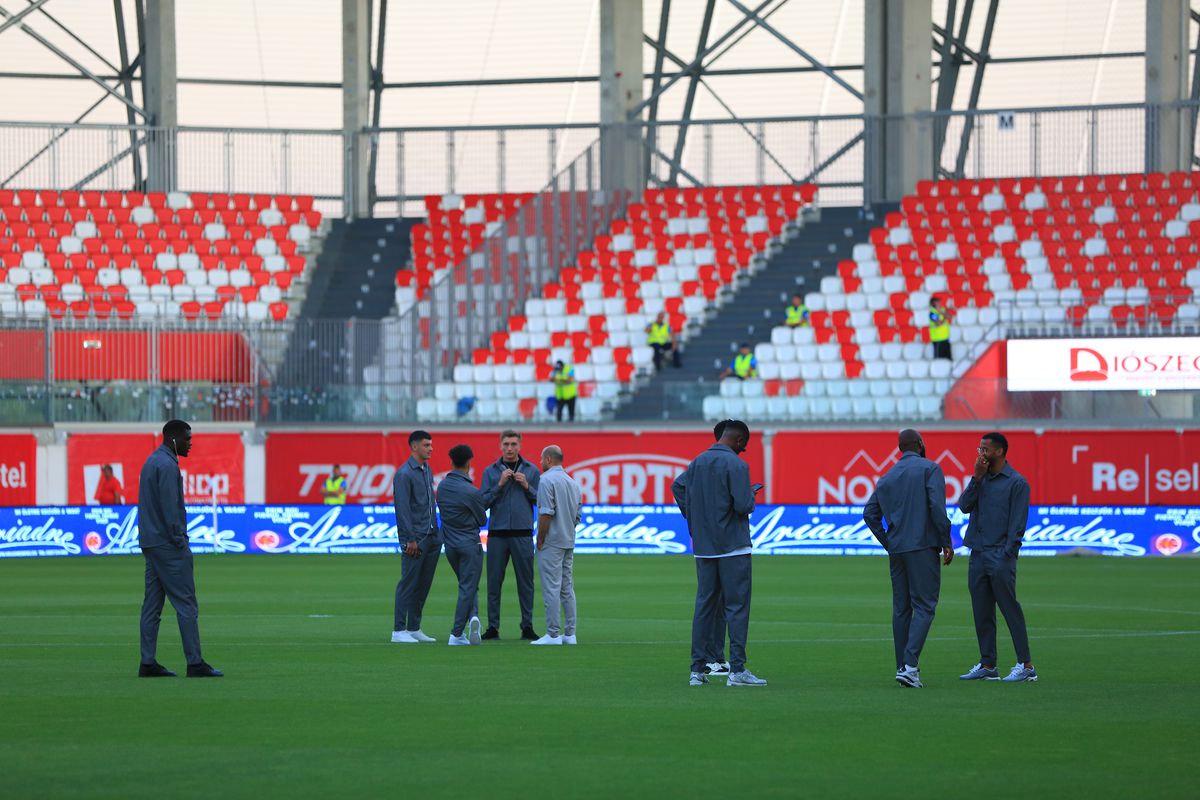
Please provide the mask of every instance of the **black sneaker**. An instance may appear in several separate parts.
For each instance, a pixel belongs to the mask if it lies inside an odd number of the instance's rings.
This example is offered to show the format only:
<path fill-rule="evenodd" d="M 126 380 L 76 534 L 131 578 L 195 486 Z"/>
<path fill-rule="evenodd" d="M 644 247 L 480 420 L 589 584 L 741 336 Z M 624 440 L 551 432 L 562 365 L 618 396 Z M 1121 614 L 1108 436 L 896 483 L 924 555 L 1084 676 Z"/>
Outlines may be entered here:
<path fill-rule="evenodd" d="M 481 640 L 486 640 L 499 639 L 500 637 L 498 630 L 494 627 L 489 627 L 481 636 Z"/>
<path fill-rule="evenodd" d="M 156 662 L 153 662 L 148 664 L 144 663 L 139 666 L 138 677 L 175 677 L 176 673 Z"/>
<path fill-rule="evenodd" d="M 214 668 L 205 662 L 202 661 L 196 664 L 189 664 L 187 668 L 187 677 L 208 678 L 223 677 L 224 673 Z"/>
<path fill-rule="evenodd" d="M 539 636 L 532 627 L 522 627 L 521 640 L 536 640 L 540 638 Z"/>

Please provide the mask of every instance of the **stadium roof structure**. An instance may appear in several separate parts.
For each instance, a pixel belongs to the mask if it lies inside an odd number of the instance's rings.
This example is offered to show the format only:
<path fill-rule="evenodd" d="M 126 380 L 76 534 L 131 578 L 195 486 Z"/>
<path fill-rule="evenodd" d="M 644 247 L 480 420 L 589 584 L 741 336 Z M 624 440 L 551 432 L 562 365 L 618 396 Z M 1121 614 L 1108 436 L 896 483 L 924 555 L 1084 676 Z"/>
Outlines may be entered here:
<path fill-rule="evenodd" d="M 9 0 L 0 4 L 0 86 L 6 99 L 4 122 L 324 131 L 395 130 L 459 131 L 453 154 L 459 173 L 497 174 L 495 137 L 468 135 L 475 128 L 558 129 L 550 141 L 553 164 L 561 168 L 599 133 L 614 78 L 612 67 L 640 63 L 642 78 L 626 110 L 656 135 L 642 168 L 653 183 L 701 182 L 697 138 L 688 133 L 692 121 L 736 121 L 717 130 L 715 146 L 724 158 L 764 160 L 784 178 L 800 181 L 782 150 L 795 142 L 771 142 L 749 120 L 891 114 L 888 102 L 872 107 L 901 48 L 885 45 L 928 39 L 929 67 L 915 96 L 906 88 L 902 104 L 935 112 L 1200 100 L 1192 47 L 1200 28 L 1187 0 L 874 0 L 692 0 L 598 0 L 552 3 L 529 0 L 463 0 L 452 5 L 364 0 L 209 0 L 116 0 L 111 4 L 68 0 Z M 361 214 L 388 196 L 375 183 L 381 156 L 374 140 L 350 162 L 362 197 L 348 198 Z M 945 161 L 962 171 L 971 131 L 940 124 L 932 130 L 938 146 L 957 151 Z M 43 147 L 29 145 L 0 156 L 0 185 L 8 185 Z M 846 136 L 820 152 L 813 169 L 858 147 L 854 136 Z M 136 158 L 129 165 L 134 184 L 153 178 L 152 158 Z M 153 138 L 131 134 L 120 156 L 153 151 Z M 546 144 L 519 144 L 513 134 L 509 158 L 523 163 Z M 532 189 L 545 168 L 525 176 L 514 163 L 507 177 Z M 1149 76 L 1167 73 L 1191 80 L 1159 80 L 1161 91 L 1151 91 Z"/>

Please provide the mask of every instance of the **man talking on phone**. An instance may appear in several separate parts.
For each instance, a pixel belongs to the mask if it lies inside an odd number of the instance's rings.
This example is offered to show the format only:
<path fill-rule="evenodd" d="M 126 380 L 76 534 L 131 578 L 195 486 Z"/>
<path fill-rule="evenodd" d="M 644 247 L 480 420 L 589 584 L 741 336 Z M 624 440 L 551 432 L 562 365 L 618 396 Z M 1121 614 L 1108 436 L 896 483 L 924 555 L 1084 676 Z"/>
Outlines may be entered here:
<path fill-rule="evenodd" d="M 749 468 L 738 456 L 748 447 L 750 432 L 746 422 L 728 419 L 717 443 L 696 457 L 671 486 L 675 500 L 687 522 L 692 539 L 697 571 L 697 589 L 692 631 L 692 659 L 689 686 L 700 686 L 709 682 L 706 666 L 717 646 L 713 640 L 716 616 L 723 615 L 726 622 L 730 651 L 728 686 L 764 686 L 768 683 L 745 668 L 751 594 L 751 541 L 748 520 L 755 507 L 755 495 L 763 486 L 750 483 Z"/>

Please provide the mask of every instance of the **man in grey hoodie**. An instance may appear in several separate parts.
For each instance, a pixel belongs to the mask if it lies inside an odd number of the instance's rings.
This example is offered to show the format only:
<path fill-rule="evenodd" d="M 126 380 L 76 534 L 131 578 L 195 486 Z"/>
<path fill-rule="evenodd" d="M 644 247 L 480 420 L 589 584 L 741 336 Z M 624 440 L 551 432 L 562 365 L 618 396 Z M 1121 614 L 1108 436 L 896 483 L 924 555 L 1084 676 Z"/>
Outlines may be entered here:
<path fill-rule="evenodd" d="M 532 626 L 534 583 L 533 507 L 537 500 L 540 475 L 538 468 L 521 456 L 522 437 L 518 431 L 509 429 L 502 432 L 500 440 L 501 458 L 486 468 L 482 480 L 482 488 L 490 514 L 487 555 L 488 597 L 488 628 L 481 637 L 486 640 L 499 638 L 502 587 L 510 558 L 515 573 L 521 617 L 521 639 L 533 641 L 539 638 Z"/>
<path fill-rule="evenodd" d="M 174 677 L 175 673 L 156 662 L 156 646 L 164 599 L 169 598 L 175 610 L 187 663 L 187 677 L 222 677 L 222 673 L 202 660 L 198 620 L 198 613 L 182 478 L 178 459 L 189 455 L 192 445 L 191 426 L 184 421 L 173 419 L 166 423 L 162 431 L 163 443 L 147 459 L 140 473 L 138 509 L 138 539 L 145 561 L 145 591 L 140 623 L 141 653 L 139 677 Z"/>
<path fill-rule="evenodd" d="M 728 686 L 762 686 L 768 683 L 745 668 L 751 593 L 751 542 L 748 518 L 755 508 L 755 494 L 762 485 L 751 485 L 748 465 L 737 456 L 748 447 L 751 432 L 744 421 L 728 420 L 718 442 L 696 457 L 672 485 L 674 497 L 687 522 L 692 540 L 697 572 L 697 589 L 692 631 L 692 661 L 689 685 L 698 686 L 709 683 L 705 663 L 717 649 L 713 640 L 716 615 L 725 615 L 730 647 Z"/>

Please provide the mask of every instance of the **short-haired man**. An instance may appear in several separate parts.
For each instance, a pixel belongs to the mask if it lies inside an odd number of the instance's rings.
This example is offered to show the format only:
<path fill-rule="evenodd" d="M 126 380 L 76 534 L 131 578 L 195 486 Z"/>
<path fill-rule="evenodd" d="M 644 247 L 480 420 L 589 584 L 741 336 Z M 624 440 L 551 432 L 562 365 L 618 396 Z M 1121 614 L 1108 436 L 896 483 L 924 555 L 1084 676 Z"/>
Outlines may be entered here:
<path fill-rule="evenodd" d="M 705 672 L 708 676 L 727 677 L 729 673 L 730 667 L 728 660 L 725 656 L 725 648 L 727 637 L 727 631 L 725 619 L 723 614 L 717 613 L 713 619 L 714 624 L 710 640 L 714 649 L 706 663 Z M 720 442 L 727 424 L 732 420 L 727 419 L 717 422 L 713 429 L 714 442 Z M 718 603 L 718 607 L 723 608 L 723 599 Z"/>
<path fill-rule="evenodd" d="M 531 643 L 535 645 L 573 645 L 577 643 L 576 628 L 576 600 L 573 585 L 573 556 L 576 528 L 581 518 L 582 495 L 580 486 L 563 468 L 563 452 L 558 446 L 550 445 L 543 450 L 541 459 L 542 475 L 538 490 L 538 528 L 537 539 L 538 563 L 547 627 L 546 634 Z"/>
<path fill-rule="evenodd" d="M 396 472 L 393 483 L 394 500 L 398 536 L 402 554 L 402 573 L 396 589 L 394 626 L 391 641 L 395 643 L 412 643 L 437 641 L 420 630 L 423 610 L 431 587 L 441 549 L 432 474 L 429 464 L 433 449 L 431 434 L 417 429 L 408 436 L 411 457 Z"/>
<path fill-rule="evenodd" d="M 470 473 L 473 451 L 467 444 L 459 444 L 450 449 L 449 454 L 453 468 L 437 486 L 436 497 L 441 516 L 441 528 L 447 560 L 458 579 L 459 592 L 449 645 L 480 645 L 480 621 L 478 617 L 478 587 L 482 569 L 483 555 L 479 529 L 487 522 L 487 518 L 483 493 L 471 483 Z"/>
<path fill-rule="evenodd" d="M 123 502 L 123 488 L 120 481 L 115 475 L 111 464 L 104 464 L 101 469 L 101 476 L 97 484 L 93 499 L 100 505 L 117 505 Z"/>
<path fill-rule="evenodd" d="M 720 440 L 695 458 L 672 485 L 673 495 L 687 522 L 692 539 L 697 573 L 697 589 L 692 631 L 692 661 L 689 685 L 700 686 L 709 682 L 706 665 L 716 647 L 713 639 L 717 615 L 724 615 L 730 644 L 728 686 L 762 686 L 768 683 L 745 668 L 751 593 L 751 551 L 749 518 L 755 507 L 755 494 L 762 485 L 751 485 L 748 466 L 738 456 L 748 445 L 750 434 L 748 426 L 740 420 L 728 420 L 721 432 Z"/>
<path fill-rule="evenodd" d="M 1029 483 L 1007 462 L 1008 441 L 1001 433 L 991 432 L 982 437 L 974 467 L 974 475 L 959 499 L 959 509 L 971 516 L 963 542 L 971 549 L 968 577 L 974 619 L 980 650 L 980 661 L 960 678 L 965 680 L 998 679 L 995 608 L 999 606 L 1007 624 L 1016 652 L 1017 662 L 1003 682 L 1034 682 L 1039 678 L 1031 660 L 1027 630 L 1022 608 L 1016 597 L 1016 572 L 1018 555 L 1028 520 L 1030 493 Z"/>
<path fill-rule="evenodd" d="M 187 663 L 187 677 L 222 677 L 223 673 L 210 666 L 202 659 L 192 556 L 190 549 L 182 478 L 178 459 L 189 455 L 192 444 L 191 425 L 173 418 L 162 429 L 163 442 L 147 459 L 140 473 L 138 511 L 138 539 L 145 561 L 145 590 L 140 622 L 141 654 L 139 677 L 175 677 L 174 673 L 156 661 L 156 646 L 164 598 L 169 598 L 175 610 Z"/>
<path fill-rule="evenodd" d="M 333 465 L 330 476 L 325 480 L 321 491 L 325 505 L 345 505 L 347 498 L 346 478 L 339 465 Z"/>
<path fill-rule="evenodd" d="M 489 509 L 487 562 L 488 626 L 482 639 L 499 639 L 502 588 L 510 559 L 517 584 L 517 592 L 521 617 L 521 638 L 532 641 L 539 638 L 532 625 L 534 589 L 534 522 L 533 507 L 536 502 L 541 474 L 537 467 L 521 456 L 522 437 L 520 432 L 507 428 L 500 436 L 500 458 L 484 471 L 482 482 L 485 503 Z"/>
<path fill-rule="evenodd" d="M 912 429 L 900 431 L 898 445 L 902 456 L 878 482 L 864 509 L 863 520 L 888 552 L 893 595 L 893 632 L 896 666 L 896 681 L 902 686 L 920 689 L 919 657 L 932 624 L 940 592 L 941 564 L 949 565 L 953 558 L 950 535 L 950 524 L 946 511 L 946 486 L 943 471 L 936 463 L 926 458 L 926 449 L 920 433 Z"/>

